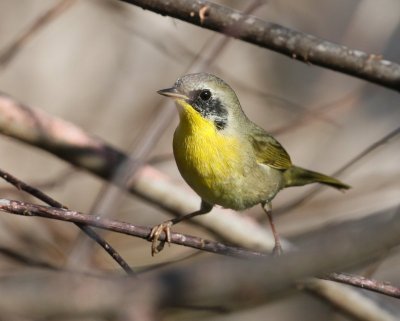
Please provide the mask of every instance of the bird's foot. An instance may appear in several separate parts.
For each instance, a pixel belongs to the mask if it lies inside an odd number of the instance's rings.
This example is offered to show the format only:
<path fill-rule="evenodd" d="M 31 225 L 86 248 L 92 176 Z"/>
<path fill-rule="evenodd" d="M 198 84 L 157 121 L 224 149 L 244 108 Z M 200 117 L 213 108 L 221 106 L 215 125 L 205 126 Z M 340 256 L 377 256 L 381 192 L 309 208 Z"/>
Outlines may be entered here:
<path fill-rule="evenodd" d="M 149 238 L 152 242 L 151 248 L 151 252 L 152 256 L 162 251 L 163 247 L 164 249 L 165 242 L 169 242 L 168 243 L 169 246 L 171 242 L 171 230 L 170 230 L 173 224 L 173 222 L 169 220 L 162 223 L 153 227 L 150 233 Z M 161 233 L 165 232 L 165 238 L 164 240 L 159 242 L 159 238 L 161 234 Z"/>
<path fill-rule="evenodd" d="M 282 245 L 281 247 L 280 243 L 276 244 L 275 245 L 272 252 L 273 256 L 277 257 L 283 254 Z"/>

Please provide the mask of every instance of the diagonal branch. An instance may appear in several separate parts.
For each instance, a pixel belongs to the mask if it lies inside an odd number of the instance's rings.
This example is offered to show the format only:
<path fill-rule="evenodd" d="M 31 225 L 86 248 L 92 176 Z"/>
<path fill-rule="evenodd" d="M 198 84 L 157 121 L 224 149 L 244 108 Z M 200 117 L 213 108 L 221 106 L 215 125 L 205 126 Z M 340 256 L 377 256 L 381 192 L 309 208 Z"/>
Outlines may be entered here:
<path fill-rule="evenodd" d="M 39 199 L 53 207 L 64 209 L 68 208 L 49 196 L 43 192 L 34 187 L 27 184 L 8 173 L 0 169 L 0 177 L 16 187 L 16 188 L 24 191 Z M 100 245 L 119 265 L 123 268 L 126 273 L 130 274 L 134 274 L 133 270 L 132 270 L 128 264 L 111 245 L 87 225 L 80 223 L 75 223 L 86 235 Z"/>
<path fill-rule="evenodd" d="M 177 0 L 173 1 L 155 0 L 120 0 L 160 14 L 170 16 L 204 28 L 223 33 L 229 36 L 269 49 L 298 60 L 330 69 L 377 84 L 396 91 L 400 91 L 400 64 L 383 59 L 378 55 L 370 54 L 333 43 L 299 31 L 293 30 L 277 24 L 268 22 L 250 15 L 204 0 Z"/>

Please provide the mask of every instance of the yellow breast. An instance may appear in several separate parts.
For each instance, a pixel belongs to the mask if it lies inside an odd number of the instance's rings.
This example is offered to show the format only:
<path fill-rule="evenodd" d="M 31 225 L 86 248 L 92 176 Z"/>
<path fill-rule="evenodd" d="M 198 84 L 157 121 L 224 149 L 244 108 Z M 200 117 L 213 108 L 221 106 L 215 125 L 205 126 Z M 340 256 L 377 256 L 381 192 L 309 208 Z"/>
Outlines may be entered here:
<path fill-rule="evenodd" d="M 201 198 L 211 203 L 223 205 L 230 200 L 223 200 L 230 197 L 227 192 L 232 188 L 232 183 L 243 174 L 242 162 L 239 143 L 238 139 L 234 137 L 229 137 L 219 132 L 212 121 L 208 120 L 203 117 L 189 105 L 182 101 L 178 101 L 180 108 L 180 123 L 175 132 L 173 144 L 174 154 L 179 171 L 188 184 L 199 194 Z"/>

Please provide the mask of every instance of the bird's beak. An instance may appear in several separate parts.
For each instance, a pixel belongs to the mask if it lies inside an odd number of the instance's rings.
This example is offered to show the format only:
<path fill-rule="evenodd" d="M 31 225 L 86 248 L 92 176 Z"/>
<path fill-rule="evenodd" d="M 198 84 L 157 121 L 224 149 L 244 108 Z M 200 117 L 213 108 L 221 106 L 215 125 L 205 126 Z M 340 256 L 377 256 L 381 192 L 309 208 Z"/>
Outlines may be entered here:
<path fill-rule="evenodd" d="M 158 94 L 175 99 L 181 99 L 186 100 L 190 99 L 187 96 L 180 93 L 179 94 L 178 90 L 175 87 L 164 89 L 157 91 Z"/>

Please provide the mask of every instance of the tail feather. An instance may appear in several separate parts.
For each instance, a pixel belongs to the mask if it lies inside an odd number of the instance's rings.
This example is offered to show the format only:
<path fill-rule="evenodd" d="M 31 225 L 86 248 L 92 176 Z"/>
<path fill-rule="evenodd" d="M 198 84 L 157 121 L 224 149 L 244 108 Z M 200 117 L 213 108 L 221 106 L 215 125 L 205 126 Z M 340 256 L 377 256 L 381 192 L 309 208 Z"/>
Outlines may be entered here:
<path fill-rule="evenodd" d="M 346 190 L 351 187 L 332 177 L 316 172 L 304 169 L 296 166 L 292 166 L 291 168 L 287 169 L 284 173 L 285 187 L 298 186 L 302 186 L 308 184 L 315 183 L 319 183 L 327 185 L 335 188 L 341 190 Z"/>

